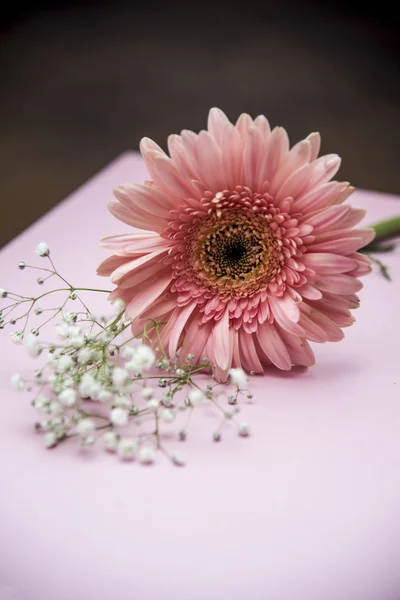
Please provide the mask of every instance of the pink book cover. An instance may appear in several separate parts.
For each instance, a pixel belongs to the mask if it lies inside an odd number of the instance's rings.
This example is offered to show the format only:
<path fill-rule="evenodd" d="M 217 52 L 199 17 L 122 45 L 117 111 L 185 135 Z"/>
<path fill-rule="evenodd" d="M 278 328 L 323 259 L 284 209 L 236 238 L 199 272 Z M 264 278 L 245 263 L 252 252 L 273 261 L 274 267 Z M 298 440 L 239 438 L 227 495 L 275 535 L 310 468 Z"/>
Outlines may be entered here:
<path fill-rule="evenodd" d="M 165 459 L 150 467 L 122 463 L 102 452 L 80 453 L 73 440 L 52 451 L 45 450 L 33 428 L 35 416 L 27 395 L 16 394 L 8 385 L 13 372 L 33 371 L 34 362 L 11 341 L 6 331 L 1 332 L 0 393 L 1 410 L 0 427 L 0 600 L 244 600 L 395 600 L 400 598 L 400 319 L 400 251 L 385 256 L 393 281 L 388 283 L 375 269 L 364 281 L 356 325 L 346 330 L 344 342 L 315 345 L 316 366 L 285 373 L 270 369 L 264 377 L 251 378 L 252 403 L 246 402 L 243 411 L 253 433 L 247 440 L 228 434 L 219 445 L 212 442 L 208 415 L 196 421 L 184 448 L 188 463 L 184 469 L 173 468 Z M 129 230 L 110 215 L 106 207 L 115 185 L 147 178 L 141 156 L 127 152 L 4 248 L 0 254 L 1 286 L 24 293 L 32 281 L 17 265 L 22 260 L 34 263 L 34 248 L 39 241 L 47 241 L 59 270 L 79 286 L 105 287 L 107 281 L 96 277 L 96 266 L 106 255 L 96 246 L 101 237 Z M 351 198 L 351 204 L 368 209 L 365 225 L 399 213 L 400 201 L 394 196 L 359 190 Z"/>

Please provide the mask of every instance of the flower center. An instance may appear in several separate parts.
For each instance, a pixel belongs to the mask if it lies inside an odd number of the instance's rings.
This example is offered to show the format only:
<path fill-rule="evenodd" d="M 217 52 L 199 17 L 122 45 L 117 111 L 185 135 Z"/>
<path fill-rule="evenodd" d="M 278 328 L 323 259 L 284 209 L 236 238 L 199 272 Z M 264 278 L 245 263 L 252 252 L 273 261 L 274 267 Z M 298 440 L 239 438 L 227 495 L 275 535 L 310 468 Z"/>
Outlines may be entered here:
<path fill-rule="evenodd" d="M 258 215 L 245 210 L 237 209 L 229 209 L 220 214 L 214 213 L 198 222 L 192 229 L 190 233 L 190 241 L 187 248 L 187 258 L 195 278 L 200 283 L 224 295 L 237 296 L 247 295 L 258 288 L 260 281 L 266 284 L 278 272 L 280 265 L 278 244 L 273 232 L 270 228 L 265 215 Z"/>

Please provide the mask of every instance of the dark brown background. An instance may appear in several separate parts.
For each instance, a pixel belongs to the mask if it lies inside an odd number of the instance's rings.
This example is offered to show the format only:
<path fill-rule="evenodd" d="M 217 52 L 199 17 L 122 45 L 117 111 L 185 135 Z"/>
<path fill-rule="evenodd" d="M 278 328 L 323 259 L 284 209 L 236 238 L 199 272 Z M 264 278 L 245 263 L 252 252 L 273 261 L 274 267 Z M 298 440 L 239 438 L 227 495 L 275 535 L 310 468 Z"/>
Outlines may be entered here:
<path fill-rule="evenodd" d="M 266 114 L 272 124 L 286 126 L 293 142 L 317 129 L 323 134 L 323 152 L 337 152 L 344 158 L 340 178 L 352 181 L 356 186 L 396 193 L 400 191 L 399 152 L 400 113 L 398 23 L 388 4 L 375 2 L 373 9 L 359 8 L 355 3 L 278 1 L 264 2 L 262 8 L 251 2 L 220 4 L 193 9 L 189 2 L 158 2 L 137 7 L 134 2 L 92 3 L 48 2 L 14 5 L 1 24 L 1 114 L 3 120 L 0 137 L 1 166 L 1 196 L 0 245 L 5 243 L 125 149 L 137 149 L 141 136 L 148 135 L 164 146 L 167 135 L 185 128 L 199 130 L 205 126 L 207 111 L 213 105 L 221 106 L 233 120 L 242 112 Z"/>

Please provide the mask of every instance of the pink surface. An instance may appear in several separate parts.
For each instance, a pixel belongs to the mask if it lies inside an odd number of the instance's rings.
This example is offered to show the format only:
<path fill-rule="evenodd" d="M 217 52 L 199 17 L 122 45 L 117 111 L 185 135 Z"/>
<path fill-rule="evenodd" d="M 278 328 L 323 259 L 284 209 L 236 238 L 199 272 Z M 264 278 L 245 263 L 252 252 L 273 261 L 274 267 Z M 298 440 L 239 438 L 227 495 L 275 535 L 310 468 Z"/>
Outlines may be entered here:
<path fill-rule="evenodd" d="M 266 377 L 252 379 L 255 402 L 243 410 L 254 434 L 248 439 L 240 439 L 231 432 L 219 445 L 210 441 L 211 426 L 204 416 L 183 446 L 189 466 L 178 470 L 165 461 L 151 468 L 122 464 L 100 452 L 82 456 L 73 442 L 53 451 L 45 451 L 31 428 L 35 418 L 26 395 L 18 395 L 9 389 L 9 377 L 16 371 L 31 370 L 35 364 L 10 342 L 6 331 L 1 335 L 0 390 L 1 413 L 0 426 L 0 600 L 229 600 L 395 600 L 400 597 L 400 465 L 399 323 L 400 267 L 399 254 L 384 256 L 395 281 L 391 285 L 376 273 L 366 278 L 356 325 L 346 331 L 346 339 L 338 344 L 314 345 L 318 364 L 306 372 L 283 373 L 271 370 Z M 95 245 L 101 237 L 127 230 L 105 211 L 113 185 L 131 180 L 143 180 L 146 176 L 140 156 L 128 152 L 5 248 L 0 255 L 0 286 L 26 292 L 27 276 L 16 267 L 20 260 L 30 261 L 37 241 L 47 241 L 60 271 L 77 285 L 100 286 L 94 271 L 103 254 Z M 368 223 L 400 212 L 400 201 L 392 196 L 358 190 L 350 201 L 369 210 Z"/>

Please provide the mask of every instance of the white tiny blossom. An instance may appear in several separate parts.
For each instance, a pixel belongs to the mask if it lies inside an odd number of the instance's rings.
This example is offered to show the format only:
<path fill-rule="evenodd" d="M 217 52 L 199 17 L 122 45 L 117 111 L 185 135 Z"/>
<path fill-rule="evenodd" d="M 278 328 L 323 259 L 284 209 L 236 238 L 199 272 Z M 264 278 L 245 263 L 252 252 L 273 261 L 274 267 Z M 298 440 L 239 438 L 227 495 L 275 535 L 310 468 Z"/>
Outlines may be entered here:
<path fill-rule="evenodd" d="M 129 360 L 134 356 L 135 350 L 132 346 L 124 345 L 121 350 L 121 355 L 125 360 Z"/>
<path fill-rule="evenodd" d="M 158 409 L 159 405 L 159 400 L 158 400 L 154 398 L 152 399 L 150 399 L 147 405 L 150 410 L 155 411 Z"/>
<path fill-rule="evenodd" d="M 229 374 L 231 383 L 239 387 L 239 388 L 243 388 L 247 385 L 248 381 L 248 379 L 243 369 L 239 368 L 232 368 L 229 370 Z"/>
<path fill-rule="evenodd" d="M 24 390 L 25 388 L 26 383 L 23 377 L 22 377 L 20 373 L 15 373 L 11 378 L 10 383 L 12 388 L 19 391 Z"/>
<path fill-rule="evenodd" d="M 62 391 L 61 391 L 58 397 L 60 403 L 67 407 L 70 407 L 74 405 L 76 401 L 76 392 L 74 389 L 70 388 L 66 388 Z"/>
<path fill-rule="evenodd" d="M 112 401 L 114 397 L 113 393 L 108 390 L 103 389 L 103 390 L 100 391 L 97 397 L 97 399 L 101 402 L 110 402 Z"/>
<path fill-rule="evenodd" d="M 126 306 L 124 301 L 120 298 L 117 298 L 112 304 L 112 306 L 114 314 L 118 314 L 124 310 L 125 310 Z"/>
<path fill-rule="evenodd" d="M 10 335 L 11 339 L 14 344 L 19 345 L 23 343 L 23 333 L 21 332 L 11 332 Z"/>
<path fill-rule="evenodd" d="M 160 411 L 160 418 L 164 423 L 168 424 L 172 423 L 175 419 L 175 414 L 172 410 L 166 409 L 164 409 Z"/>
<path fill-rule="evenodd" d="M 92 351 L 89 347 L 84 347 L 79 350 L 77 357 L 79 365 L 80 364 L 85 364 L 91 361 L 92 357 Z"/>
<path fill-rule="evenodd" d="M 39 411 L 46 412 L 51 412 L 50 409 L 50 400 L 45 396 L 41 394 L 40 394 L 34 399 L 33 403 L 34 407 Z"/>
<path fill-rule="evenodd" d="M 58 323 L 55 327 L 55 329 L 57 337 L 63 340 L 68 338 L 69 336 L 69 328 L 67 324 L 68 323 Z"/>
<path fill-rule="evenodd" d="M 130 397 L 126 395 L 119 395 L 115 396 L 115 404 L 119 407 L 129 410 L 132 406 L 132 401 Z"/>
<path fill-rule="evenodd" d="M 151 399 L 153 396 L 153 391 L 151 387 L 149 386 L 144 386 L 141 390 L 141 394 L 143 398 L 147 399 Z"/>
<path fill-rule="evenodd" d="M 8 293 L 6 289 L 2 288 L 0 288 L 0 298 L 7 298 Z"/>
<path fill-rule="evenodd" d="M 57 437 L 55 433 L 52 431 L 48 431 L 44 436 L 44 444 L 46 448 L 50 448 L 54 446 L 55 445 L 57 441 Z"/>
<path fill-rule="evenodd" d="M 189 391 L 188 398 L 190 402 L 194 407 L 204 401 L 206 397 L 202 391 L 198 389 L 193 389 Z"/>
<path fill-rule="evenodd" d="M 77 432 L 80 436 L 85 437 L 90 436 L 95 430 L 95 425 L 94 421 L 88 418 L 84 418 L 78 423 L 76 428 Z"/>
<path fill-rule="evenodd" d="M 71 356 L 67 355 L 63 355 L 58 359 L 56 368 L 57 372 L 62 373 L 64 373 L 73 367 L 73 360 Z"/>
<path fill-rule="evenodd" d="M 67 311 L 63 311 L 62 313 L 62 317 L 66 324 L 72 324 L 75 322 L 76 318 L 76 313 Z"/>
<path fill-rule="evenodd" d="M 137 444 L 134 439 L 126 438 L 122 438 L 118 443 L 117 452 L 119 457 L 123 460 L 132 460 L 135 458 L 137 451 Z"/>
<path fill-rule="evenodd" d="M 95 379 L 91 373 L 85 373 L 82 377 L 81 381 L 79 385 L 79 392 L 83 398 L 89 397 L 94 400 L 97 400 L 102 388 L 99 382 Z"/>
<path fill-rule="evenodd" d="M 152 448 L 146 447 L 142 447 L 141 449 L 140 447 L 138 458 L 140 463 L 145 464 L 151 464 L 154 462 L 155 458 L 155 452 Z"/>
<path fill-rule="evenodd" d="M 37 358 L 41 352 L 42 351 L 42 347 L 38 341 L 37 337 L 33 335 L 28 335 L 24 342 L 26 350 L 27 350 L 29 355 L 33 358 Z"/>
<path fill-rule="evenodd" d="M 84 335 L 75 335 L 77 336 L 70 337 L 70 343 L 73 347 L 77 349 L 82 348 L 85 344 L 85 340 Z"/>
<path fill-rule="evenodd" d="M 249 436 L 250 434 L 250 428 L 247 422 L 241 422 L 240 424 L 239 422 L 238 432 L 240 436 L 245 437 Z"/>
<path fill-rule="evenodd" d="M 104 330 L 98 335 L 99 340 L 105 344 L 109 342 L 113 339 L 113 337 L 111 333 L 105 330 Z"/>
<path fill-rule="evenodd" d="M 140 373 L 140 371 L 148 370 L 155 362 L 155 355 L 152 349 L 148 346 L 143 344 L 136 347 L 134 356 L 132 360 L 137 364 Z"/>
<path fill-rule="evenodd" d="M 177 377 L 183 377 L 185 375 L 185 371 L 183 369 L 179 368 L 177 369 L 176 369 L 175 373 Z"/>
<path fill-rule="evenodd" d="M 64 408 L 59 402 L 55 401 L 54 401 L 50 403 L 49 408 L 51 414 L 55 416 L 59 416 L 63 414 L 64 410 Z"/>
<path fill-rule="evenodd" d="M 38 256 L 45 257 L 49 255 L 49 248 L 46 242 L 39 242 L 36 247 L 35 250 L 35 251 Z"/>
<path fill-rule="evenodd" d="M 178 466 L 184 466 L 186 462 L 183 454 L 180 450 L 176 450 L 176 451 L 172 453 L 171 458 L 174 464 Z"/>
<path fill-rule="evenodd" d="M 134 376 L 141 373 L 142 369 L 142 367 L 136 361 L 134 357 L 133 356 L 130 360 L 125 363 L 125 368 L 128 373 L 133 376 Z"/>
<path fill-rule="evenodd" d="M 113 370 L 112 375 L 112 379 L 113 383 L 117 389 L 118 389 L 122 388 L 125 384 L 128 378 L 128 374 L 126 370 L 120 367 L 115 367 Z"/>
<path fill-rule="evenodd" d="M 110 411 L 110 419 L 113 424 L 117 426 L 121 426 L 126 424 L 128 421 L 128 411 L 122 408 L 118 407 L 116 407 Z"/>
<path fill-rule="evenodd" d="M 104 434 L 103 439 L 105 449 L 110 452 L 114 452 L 117 450 L 118 444 L 118 437 L 116 433 L 112 431 L 109 431 Z"/>

